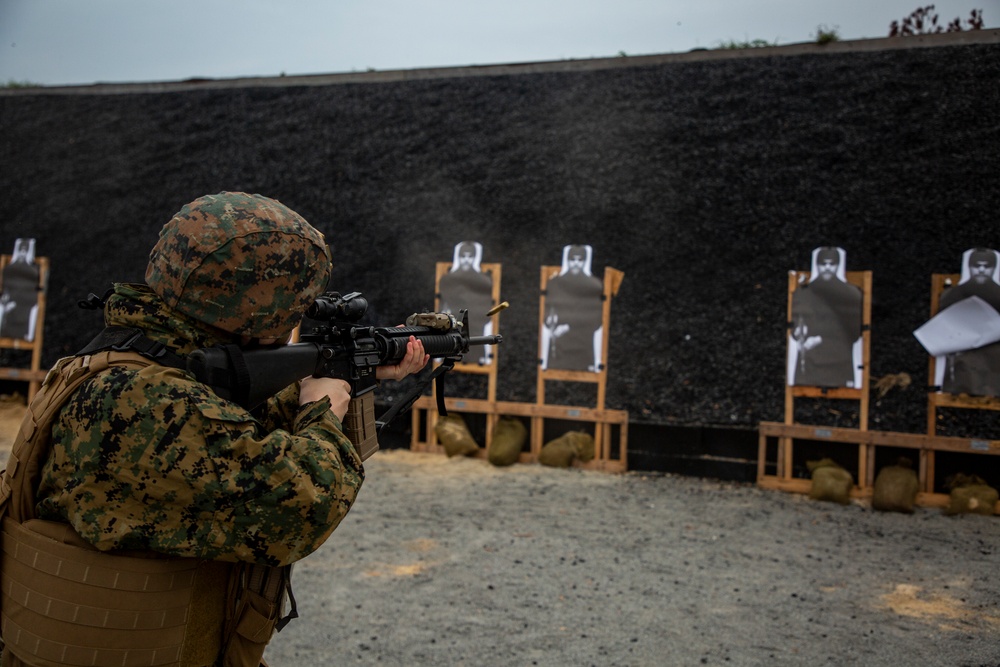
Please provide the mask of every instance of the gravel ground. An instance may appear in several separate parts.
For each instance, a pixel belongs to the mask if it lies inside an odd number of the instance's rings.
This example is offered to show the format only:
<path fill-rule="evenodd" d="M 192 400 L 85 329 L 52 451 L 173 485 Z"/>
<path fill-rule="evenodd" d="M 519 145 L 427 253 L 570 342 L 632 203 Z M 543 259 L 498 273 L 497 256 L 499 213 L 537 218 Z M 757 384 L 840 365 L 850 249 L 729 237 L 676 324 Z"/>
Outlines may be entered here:
<path fill-rule="evenodd" d="M 1000 595 L 993 582 L 1000 537 L 996 517 L 945 517 L 939 509 L 919 509 L 912 515 L 879 513 L 860 503 L 842 506 L 748 485 L 677 476 L 620 475 L 528 465 L 497 468 L 484 461 L 388 449 L 368 461 L 368 478 L 355 507 L 325 546 L 295 567 L 294 582 L 300 617 L 275 637 L 266 655 L 271 666 L 369 664 L 404 665 L 892 665 L 1000 665 Z"/>
<path fill-rule="evenodd" d="M 482 459 L 455 459 L 397 449 L 378 452 L 367 463 L 368 478 L 355 506 L 325 546 L 296 566 L 293 581 L 300 616 L 275 637 L 265 655 L 271 667 L 360 664 L 409 665 L 830 665 L 954 667 L 1000 665 L 1000 594 L 994 580 L 1000 533 L 997 517 L 945 517 L 939 509 L 918 508 L 913 515 L 879 513 L 860 503 L 842 506 L 749 485 L 686 477 L 629 473 L 621 475 L 527 464 L 498 469 Z M 4 463 L 24 406 L 0 400 L 0 466 Z"/>

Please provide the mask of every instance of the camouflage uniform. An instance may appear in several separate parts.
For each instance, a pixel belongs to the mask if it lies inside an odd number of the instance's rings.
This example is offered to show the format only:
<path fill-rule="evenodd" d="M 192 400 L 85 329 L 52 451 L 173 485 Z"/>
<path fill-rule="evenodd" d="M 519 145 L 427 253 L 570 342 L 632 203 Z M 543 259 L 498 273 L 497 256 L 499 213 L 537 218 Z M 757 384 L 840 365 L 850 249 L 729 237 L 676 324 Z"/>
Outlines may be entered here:
<path fill-rule="evenodd" d="M 329 397 L 300 406 L 297 382 L 251 412 L 219 397 L 185 370 L 146 359 L 131 351 L 113 353 L 144 360 L 137 364 L 99 363 L 111 353 L 95 351 L 94 355 L 61 360 L 30 407 L 13 452 L 28 463 L 5 470 L 0 490 L 0 515 L 5 543 L 16 551 L 3 554 L 3 619 L 16 632 L 1 656 L 4 667 L 37 664 L 33 657 L 75 654 L 71 664 L 123 664 L 127 658 L 165 651 L 184 651 L 180 664 L 215 664 L 218 654 L 227 666 L 256 665 L 279 620 L 291 564 L 320 547 L 350 509 L 364 478 L 362 462 L 332 411 Z M 199 348 L 287 336 L 330 279 L 330 255 L 323 236 L 297 214 L 273 199 L 241 193 L 222 193 L 192 201 L 165 226 L 151 254 L 145 284 L 116 284 L 104 307 L 108 326 L 140 329 L 146 338 L 181 357 Z M 113 647 L 93 638 L 92 622 L 76 623 L 83 600 L 59 589 L 94 590 L 83 562 L 95 562 L 95 572 L 127 571 L 122 585 L 162 569 L 195 567 L 194 580 L 170 575 L 170 586 L 154 589 L 146 600 L 176 600 L 175 589 L 190 606 L 181 618 L 155 611 L 156 624 L 93 627 L 100 637 L 114 635 Z M 146 619 L 143 612 L 118 607 L 117 575 L 91 604 L 108 611 L 105 617 Z M 71 566 L 64 572 L 57 567 L 41 594 L 24 593 L 34 570 L 47 567 L 54 557 Z M 78 376 L 82 384 L 51 399 L 66 372 L 95 360 L 95 372 Z M 122 562 L 151 552 L 165 556 L 149 567 Z M 67 658 L 49 657 L 44 664 L 68 664 Z M 142 584 L 127 595 L 147 595 Z M 36 429 L 36 418 L 52 428 Z M 146 635 L 161 643 L 143 644 Z"/>
<path fill-rule="evenodd" d="M 298 385 L 286 388 L 255 415 L 217 396 L 182 370 L 155 366 L 141 371 L 114 369 L 82 386 L 63 409 L 52 433 L 53 446 L 38 493 L 40 518 L 66 521 L 86 540 L 101 550 L 140 549 L 178 556 L 279 565 L 295 562 L 318 548 L 347 513 L 363 480 L 363 466 L 326 399 L 298 408 Z M 118 284 L 104 307 L 108 326 L 136 327 L 180 356 L 216 344 L 238 342 L 239 336 L 278 337 L 287 336 L 330 279 L 330 256 L 322 235 L 295 213 L 275 200 L 242 192 L 205 196 L 183 207 L 163 229 L 150 257 L 145 285 Z"/>
<path fill-rule="evenodd" d="M 326 399 L 298 408 L 298 389 L 294 384 L 270 400 L 258 416 L 218 397 L 184 371 L 158 366 L 138 371 L 115 368 L 84 384 L 64 407 L 52 432 L 52 452 L 45 466 L 38 494 L 38 518 L 68 522 L 84 539 L 100 549 L 150 550 L 171 555 L 278 565 L 291 563 L 317 550 L 348 511 L 364 478 L 363 466 Z M 220 343 L 219 332 L 170 310 L 146 286 L 119 284 L 105 307 L 108 325 L 141 327 L 146 335 L 181 354 Z"/>

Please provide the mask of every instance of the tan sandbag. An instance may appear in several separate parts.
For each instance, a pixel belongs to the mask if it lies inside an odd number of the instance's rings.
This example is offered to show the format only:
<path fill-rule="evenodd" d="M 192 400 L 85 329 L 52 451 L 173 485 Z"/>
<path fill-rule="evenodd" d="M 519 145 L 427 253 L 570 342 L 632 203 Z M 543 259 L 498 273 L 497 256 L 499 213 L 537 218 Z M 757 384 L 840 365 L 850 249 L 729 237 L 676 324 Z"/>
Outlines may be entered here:
<path fill-rule="evenodd" d="M 817 500 L 835 502 L 847 505 L 850 500 L 850 493 L 853 486 L 853 478 L 849 472 L 831 459 L 825 458 L 818 461 L 807 461 L 807 466 L 811 472 L 812 481 L 808 497 Z"/>
<path fill-rule="evenodd" d="M 919 491 L 919 480 L 916 472 L 912 467 L 912 462 L 906 458 L 900 458 L 897 464 L 893 466 L 887 466 L 880 470 L 874 482 L 872 502 L 873 509 L 881 511 L 891 511 L 905 513 L 913 513 L 917 495 Z"/>
<path fill-rule="evenodd" d="M 954 489 L 950 492 L 948 505 L 943 512 L 948 515 L 965 514 L 977 514 L 991 517 L 995 512 L 995 507 L 998 500 L 998 490 L 986 485 L 975 485 Z"/>
<path fill-rule="evenodd" d="M 997 490 L 990 486 L 980 477 L 976 475 L 966 475 L 959 473 L 949 477 L 946 481 L 946 487 L 950 488 L 949 503 L 944 510 L 945 515 L 974 514 L 992 516 L 995 512 L 995 507 L 1000 495 Z"/>
<path fill-rule="evenodd" d="M 479 452 L 479 446 L 472 436 L 461 416 L 455 413 L 439 417 L 434 429 L 437 439 L 443 446 L 448 457 L 461 456 L 472 456 Z"/>
<path fill-rule="evenodd" d="M 527 430 L 523 423 L 518 419 L 507 417 L 500 417 L 495 428 L 493 438 L 488 451 L 488 459 L 491 464 L 498 466 L 510 466 L 518 461 L 527 438 Z"/>
<path fill-rule="evenodd" d="M 543 446 L 539 455 L 539 463 L 552 467 L 570 467 L 576 459 L 584 462 L 593 460 L 595 453 L 595 446 L 593 436 L 583 431 L 570 431 L 547 443 Z"/>
<path fill-rule="evenodd" d="M 576 449 L 572 442 L 560 438 L 545 444 L 540 451 L 538 460 L 540 464 L 552 467 L 567 468 L 571 466 L 573 461 L 576 457 Z"/>
<path fill-rule="evenodd" d="M 574 431 L 565 435 L 575 444 L 578 459 L 583 462 L 587 462 L 592 461 L 595 457 L 595 444 L 594 437 L 588 433 L 581 431 Z"/>

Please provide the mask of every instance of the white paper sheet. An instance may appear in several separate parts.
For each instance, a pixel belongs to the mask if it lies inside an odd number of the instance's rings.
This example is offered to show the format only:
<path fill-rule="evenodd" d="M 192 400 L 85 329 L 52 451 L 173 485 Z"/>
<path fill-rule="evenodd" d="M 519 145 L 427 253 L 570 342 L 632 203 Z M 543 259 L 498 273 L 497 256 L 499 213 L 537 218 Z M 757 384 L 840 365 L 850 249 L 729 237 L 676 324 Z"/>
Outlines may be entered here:
<path fill-rule="evenodd" d="M 976 296 L 970 296 L 944 309 L 915 331 L 914 335 L 931 356 L 939 356 L 978 348 L 1000 340 L 1000 314 L 984 300 Z"/>

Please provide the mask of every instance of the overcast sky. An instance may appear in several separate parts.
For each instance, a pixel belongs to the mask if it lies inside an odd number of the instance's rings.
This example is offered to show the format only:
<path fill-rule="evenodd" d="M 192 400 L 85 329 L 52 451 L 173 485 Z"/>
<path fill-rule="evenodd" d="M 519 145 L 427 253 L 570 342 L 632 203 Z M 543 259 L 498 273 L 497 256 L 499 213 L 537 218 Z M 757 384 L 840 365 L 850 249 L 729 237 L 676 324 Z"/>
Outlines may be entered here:
<path fill-rule="evenodd" d="M 29 82 L 46 85 L 128 82 L 176 81 L 194 77 L 227 78 L 494 64 L 681 52 L 758 39 L 785 44 L 814 41 L 819 27 L 836 30 L 842 40 L 887 37 L 890 23 L 908 16 L 917 8 L 933 3 L 942 25 L 957 17 L 965 21 L 973 9 L 982 9 L 986 27 L 1000 26 L 1000 0 L 631 0 L 505 0 L 498 2 L 443 0 L 0 0 L 0 83 Z"/>

